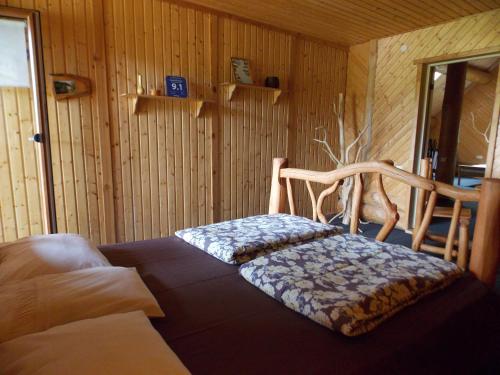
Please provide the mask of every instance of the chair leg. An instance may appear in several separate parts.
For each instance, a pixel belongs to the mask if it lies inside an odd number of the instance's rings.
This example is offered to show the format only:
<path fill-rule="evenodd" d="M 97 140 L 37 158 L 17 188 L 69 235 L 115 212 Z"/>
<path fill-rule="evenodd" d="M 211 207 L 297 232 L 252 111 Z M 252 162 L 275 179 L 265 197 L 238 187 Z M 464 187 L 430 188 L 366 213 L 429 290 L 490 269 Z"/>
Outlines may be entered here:
<path fill-rule="evenodd" d="M 467 268 L 468 253 L 469 241 L 469 219 L 460 219 L 459 228 L 459 240 L 457 264 L 460 268 L 465 269 Z"/>

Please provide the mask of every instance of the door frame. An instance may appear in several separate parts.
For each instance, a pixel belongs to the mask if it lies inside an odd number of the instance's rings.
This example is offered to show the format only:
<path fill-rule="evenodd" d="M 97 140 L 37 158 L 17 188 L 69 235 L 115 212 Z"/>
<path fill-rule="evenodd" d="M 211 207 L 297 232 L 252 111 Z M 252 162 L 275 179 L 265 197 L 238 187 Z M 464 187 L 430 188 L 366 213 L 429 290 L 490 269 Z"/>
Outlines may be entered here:
<path fill-rule="evenodd" d="M 42 135 L 41 147 L 37 147 L 37 152 L 39 156 L 40 184 L 41 200 L 42 210 L 44 211 L 43 220 L 43 225 L 44 233 L 53 233 L 57 232 L 57 227 L 53 181 L 49 126 L 48 119 L 45 75 L 41 32 L 40 15 L 38 11 L 10 7 L 0 6 L 0 17 L 22 20 L 26 21 L 27 29 L 27 40 L 29 57 L 29 67 L 32 86 L 35 124 L 36 131 Z"/>
<path fill-rule="evenodd" d="M 434 68 L 439 65 L 468 61 L 493 57 L 500 57 L 500 47 L 496 46 L 495 47 L 487 48 L 480 50 L 444 55 L 422 59 L 415 60 L 414 62 L 417 66 L 417 110 L 413 157 L 413 173 L 419 174 L 421 158 L 427 153 L 429 123 L 429 104 L 430 100 L 429 89 L 430 82 Z M 487 152 L 485 178 L 490 178 L 492 174 L 495 146 L 497 134 L 497 130 L 500 125 L 498 118 L 500 107 L 500 68 L 496 84 L 496 92 L 492 116 L 492 123 L 489 136 L 490 141 Z M 408 223 L 410 227 L 414 227 L 415 219 L 416 196 L 416 191 L 412 188 L 410 199 Z"/>

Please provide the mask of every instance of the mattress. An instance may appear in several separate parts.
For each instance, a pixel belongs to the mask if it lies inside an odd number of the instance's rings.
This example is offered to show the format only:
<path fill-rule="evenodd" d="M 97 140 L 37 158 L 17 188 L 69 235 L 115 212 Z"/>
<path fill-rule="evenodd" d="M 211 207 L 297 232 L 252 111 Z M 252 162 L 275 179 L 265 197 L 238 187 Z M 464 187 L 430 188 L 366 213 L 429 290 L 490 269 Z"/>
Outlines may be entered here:
<path fill-rule="evenodd" d="M 427 372 L 456 373 L 499 372 L 500 363 L 500 298 L 471 276 L 463 277 L 444 290 L 428 296 L 394 316 L 374 331 L 359 337 L 352 338 L 333 332 L 284 306 L 245 281 L 238 273 L 238 267 L 220 261 L 175 237 L 106 246 L 100 248 L 112 264 L 118 266 L 135 267 L 160 304 L 166 316 L 152 321 L 155 328 L 193 374 L 305 374 L 418 373 Z"/>

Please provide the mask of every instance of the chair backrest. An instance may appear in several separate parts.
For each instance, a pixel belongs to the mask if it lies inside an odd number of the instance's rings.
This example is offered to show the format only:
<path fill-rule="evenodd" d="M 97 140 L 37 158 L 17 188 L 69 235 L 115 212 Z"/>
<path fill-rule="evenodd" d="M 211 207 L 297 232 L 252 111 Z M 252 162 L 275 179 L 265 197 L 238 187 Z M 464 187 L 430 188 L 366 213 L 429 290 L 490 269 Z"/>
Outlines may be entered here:
<path fill-rule="evenodd" d="M 491 282 L 491 275 L 496 272 L 496 260 L 500 256 L 491 248 L 497 234 L 491 225 L 495 226 L 499 221 L 497 213 L 488 209 L 488 205 L 496 207 L 492 202 L 496 204 L 500 201 L 500 180 L 486 179 L 482 182 L 488 184 L 489 188 L 484 191 L 462 189 L 427 178 L 428 171 L 422 176 L 416 175 L 395 167 L 386 161 L 371 161 L 353 164 L 331 171 L 323 172 L 291 168 L 287 168 L 287 158 L 274 158 L 273 163 L 273 168 L 269 209 L 270 214 L 284 212 L 287 199 L 291 214 L 297 214 L 294 200 L 292 180 L 304 181 L 310 196 L 313 212 L 313 219 L 326 223 L 327 221 L 322 207 L 326 197 L 336 192 L 343 181 L 349 178 L 354 179 L 350 228 L 350 232 L 354 234 L 358 232 L 359 219 L 362 205 L 363 179 L 365 175 L 371 175 L 374 180 L 385 214 L 384 224 L 377 235 L 377 240 L 384 241 L 395 226 L 398 220 L 397 206 L 391 202 L 384 188 L 383 178 L 393 180 L 418 189 L 418 193 L 424 199 L 419 199 L 418 203 L 420 212 L 412 242 L 412 247 L 415 251 L 420 249 L 432 219 L 437 200 L 438 194 L 454 200 L 453 217 L 458 219 L 463 202 L 478 202 L 483 194 L 484 205 L 480 205 L 478 213 L 478 221 L 481 225 L 476 225 L 476 231 L 480 229 L 486 232 L 486 240 L 475 239 L 473 246 L 473 258 L 474 258 L 474 244 L 477 244 L 476 256 L 471 262 L 486 282 Z M 317 199 L 311 186 L 312 182 L 328 186 L 319 195 Z M 496 259 L 494 264 L 485 264 L 486 260 Z M 449 233 L 448 237 L 454 240 L 454 236 Z"/>
<path fill-rule="evenodd" d="M 437 242 L 445 243 L 445 247 L 441 247 L 433 245 L 429 245 L 422 242 L 418 250 L 428 251 L 443 255 L 446 260 L 451 261 L 456 255 L 457 259 L 457 263 L 460 267 L 465 269 L 467 266 L 467 257 L 469 245 L 468 242 L 468 220 L 466 225 L 464 225 L 465 219 L 462 214 L 465 213 L 461 200 L 455 199 L 452 211 L 442 207 L 434 207 L 433 216 L 445 217 L 450 219 L 450 225 L 446 236 L 433 234 L 428 232 L 425 237 Z M 422 223 L 425 207 L 428 203 L 428 192 L 419 189 L 417 197 L 415 227 L 413 230 L 413 237 L 415 237 L 418 229 Z M 432 179 L 432 161 L 427 158 L 421 160 L 420 167 L 420 176 Z M 461 226 L 460 241 L 456 240 L 459 223 Z M 454 250 L 455 245 L 459 247 L 458 250 Z"/>

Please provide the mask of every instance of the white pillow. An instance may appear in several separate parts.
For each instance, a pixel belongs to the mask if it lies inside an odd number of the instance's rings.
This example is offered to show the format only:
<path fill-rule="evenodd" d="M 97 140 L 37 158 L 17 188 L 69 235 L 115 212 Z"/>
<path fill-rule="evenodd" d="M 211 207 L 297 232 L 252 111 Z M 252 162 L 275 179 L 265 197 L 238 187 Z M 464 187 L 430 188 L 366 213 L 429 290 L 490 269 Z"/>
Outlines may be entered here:
<path fill-rule="evenodd" d="M 111 265 L 95 246 L 82 236 L 74 234 L 53 234 L 51 235 L 38 235 L 25 238 L 12 242 L 0 245 L 0 285 L 9 282 L 23 280 L 42 275 L 66 272 L 81 269 L 103 266 L 109 266 Z"/>
<path fill-rule="evenodd" d="M 40 276 L 17 283 L 10 283 L 0 287 L 0 343 L 26 334 L 43 331 L 51 327 L 78 320 L 97 317 L 115 313 L 121 313 L 142 310 L 150 317 L 160 317 L 164 315 L 156 300 L 141 279 L 135 269 L 118 267 L 98 267 L 64 273 Z"/>
<path fill-rule="evenodd" d="M 132 312 L 130 313 L 110 315 L 98 318 L 83 320 L 55 327 L 43 332 L 28 335 L 0 344 L 0 367 L 5 375 L 26 375 L 30 374 L 45 375 L 61 374 L 84 375 L 108 375 L 112 374 L 129 375 L 145 374 L 152 375 L 177 375 L 190 374 L 170 348 L 153 328 L 143 312 Z"/>

